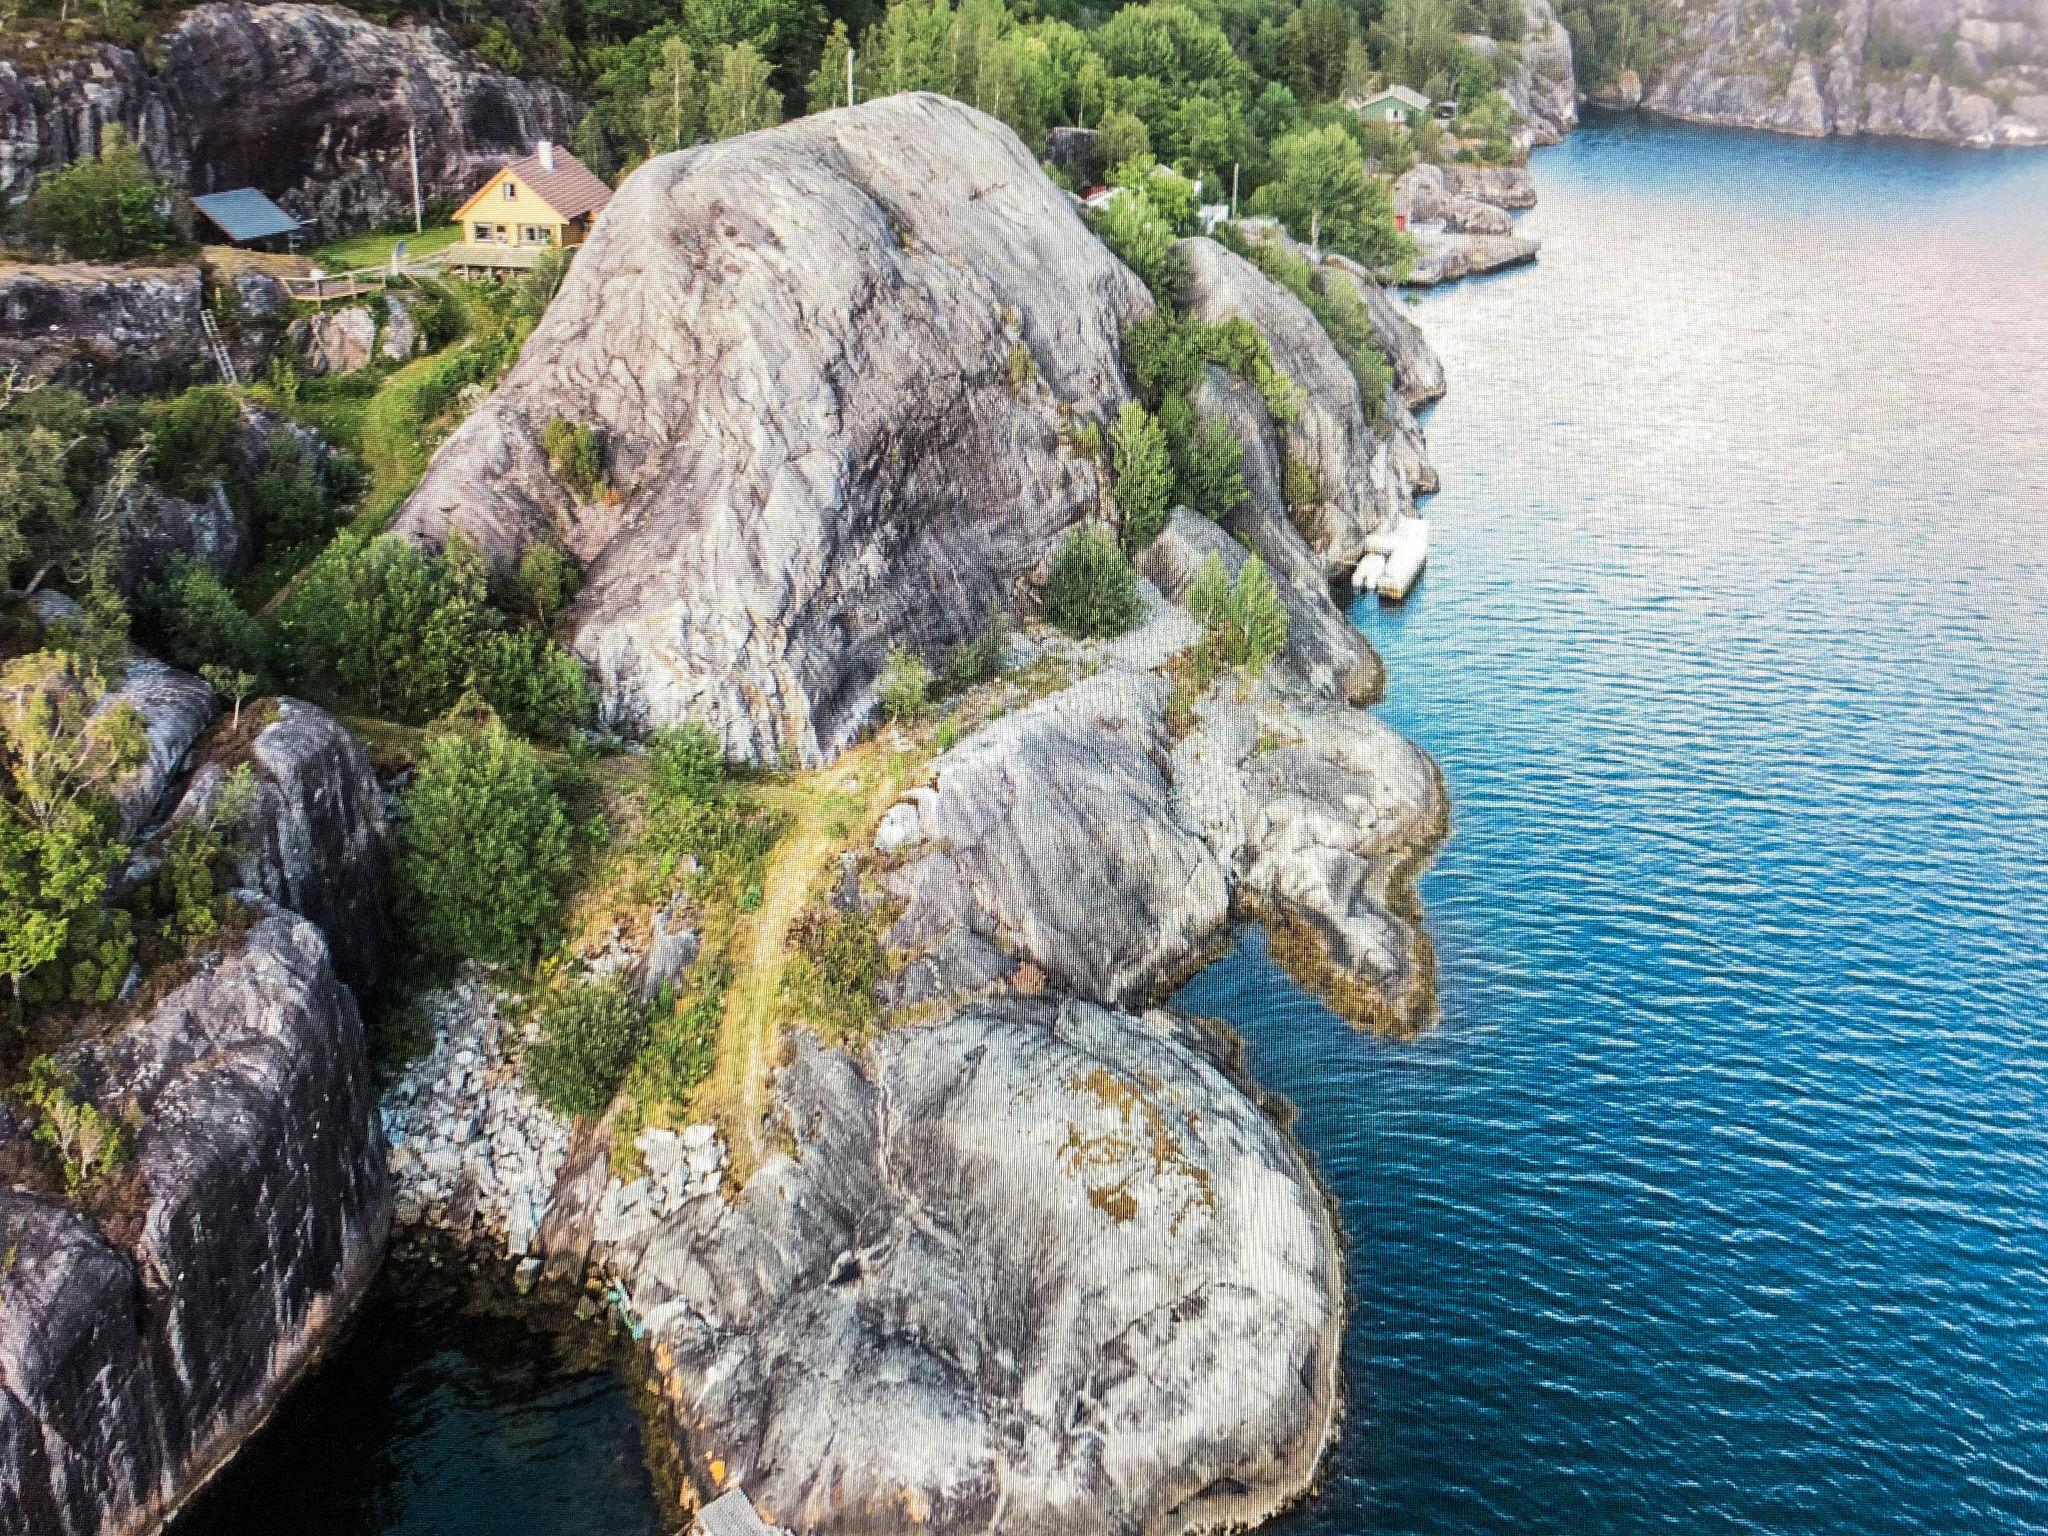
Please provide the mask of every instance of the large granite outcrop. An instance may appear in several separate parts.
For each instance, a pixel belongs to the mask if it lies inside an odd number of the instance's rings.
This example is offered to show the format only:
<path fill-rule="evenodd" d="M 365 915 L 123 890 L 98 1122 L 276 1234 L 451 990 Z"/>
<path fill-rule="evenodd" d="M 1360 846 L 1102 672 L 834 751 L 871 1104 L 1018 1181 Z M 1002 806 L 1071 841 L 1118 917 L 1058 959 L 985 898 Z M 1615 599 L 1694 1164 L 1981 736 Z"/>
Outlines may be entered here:
<path fill-rule="evenodd" d="M 1120 370 L 1120 331 L 1150 305 L 1141 284 L 1096 241 L 1007 127 L 944 97 L 899 95 L 648 162 L 619 191 L 513 371 L 443 446 L 394 526 L 436 545 L 459 530 L 502 566 L 533 540 L 559 540 L 590 563 L 570 618 L 574 648 L 593 665 L 607 720 L 636 729 L 692 717 L 708 721 L 739 758 L 816 762 L 848 744 L 872 713 L 875 679 L 892 647 L 932 651 L 980 631 L 991 603 L 1017 604 L 1067 528 L 1103 503 L 1104 478 L 1067 429 L 1112 418 L 1127 394 Z M 587 504 L 551 468 L 539 439 L 557 416 L 598 430 L 614 500 Z"/>
<path fill-rule="evenodd" d="M 0 374 L 13 367 L 23 378 L 48 381 L 92 394 L 153 392 L 178 388 L 203 380 L 207 366 L 200 320 L 204 299 L 199 267 L 180 263 L 149 267 L 84 263 L 0 263 Z"/>
<path fill-rule="evenodd" d="M 695 1451 L 718 1460 L 772 1521 L 819 1535 L 883 1530 L 1165 1533 L 1255 1523 L 1305 1490 L 1334 1427 L 1342 1289 L 1337 1236 L 1302 1155 L 1258 1106 L 1223 1042 L 1204 1026 L 1156 1012 L 1132 1017 L 1073 1000 L 980 1003 L 932 1025 L 892 1031 L 855 1056 L 801 1042 L 775 1084 L 775 1116 L 794 1153 L 772 1157 L 729 1205 L 712 1188 L 619 1245 L 618 1257 Z"/>
<path fill-rule="evenodd" d="M 327 946 L 313 925 L 253 898 L 254 926 L 218 944 L 183 985 L 111 1033 L 73 1048 L 66 1058 L 84 1093 L 108 1112 L 137 1118 L 130 1181 L 141 1206 L 133 1222 L 111 1229 L 41 1193 L 0 1187 L 0 1252 L 7 1255 L 0 1342 L 0 1528 L 43 1536 L 113 1536 L 152 1530 L 261 1420 L 343 1317 L 376 1268 L 389 1220 L 389 1189 L 356 1001 L 330 969 Z"/>
<path fill-rule="evenodd" d="M 153 44 L 151 69 L 126 50 L 105 46 L 46 65 L 0 64 L 0 195 L 20 195 L 38 175 L 95 148 L 100 125 L 119 120 L 135 134 L 147 159 L 193 193 L 255 185 L 299 217 L 329 229 L 359 227 L 412 208 L 408 128 L 416 128 L 422 193 L 465 196 L 505 159 L 529 152 L 536 138 L 566 138 L 578 115 L 571 99 L 558 88 L 505 75 L 463 51 L 437 26 L 381 26 L 347 10 L 322 4 L 204 4 L 185 10 Z"/>
<path fill-rule="evenodd" d="M 223 579 L 245 570 L 254 553 L 254 541 L 237 514 L 222 480 L 213 480 L 201 495 L 193 498 L 177 497 L 145 483 L 132 487 L 121 503 L 117 538 L 120 557 L 115 577 L 124 594 L 131 596 L 164 575 L 176 557 L 187 557 Z"/>
<path fill-rule="evenodd" d="M 1642 82 L 1588 81 L 1591 92 L 1638 99 L 1642 109 L 1684 119 L 1803 135 L 1878 134 L 1978 145 L 2048 143 L 2048 12 L 2037 4 L 2010 5 L 1997 0 L 1874 0 L 1713 0 L 1674 10 L 1675 35 L 1667 58 Z"/>
<path fill-rule="evenodd" d="M 185 768 L 194 745 L 215 716 L 215 696 L 212 688 L 198 677 L 147 657 L 128 662 L 120 682 L 100 703 L 101 712 L 123 707 L 134 712 L 143 730 L 144 754 L 112 789 L 124 837 L 133 837 L 154 822 L 173 786 Z"/>

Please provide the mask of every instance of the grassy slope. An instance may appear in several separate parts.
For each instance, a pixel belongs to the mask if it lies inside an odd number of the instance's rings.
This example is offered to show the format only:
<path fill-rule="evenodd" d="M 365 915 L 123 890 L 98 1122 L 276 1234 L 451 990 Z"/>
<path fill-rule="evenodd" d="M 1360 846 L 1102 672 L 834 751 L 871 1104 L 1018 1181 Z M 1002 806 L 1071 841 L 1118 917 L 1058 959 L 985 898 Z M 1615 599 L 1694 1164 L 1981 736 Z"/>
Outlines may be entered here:
<path fill-rule="evenodd" d="M 455 243 L 462 231 L 454 223 L 429 225 L 423 232 L 374 233 L 352 236 L 320 246 L 309 253 L 312 261 L 330 274 L 370 267 L 388 267 L 395 245 L 402 240 L 407 243 L 409 257 L 416 259 Z"/>
<path fill-rule="evenodd" d="M 922 756 L 891 747 L 886 736 L 864 742 L 827 767 L 763 784 L 756 798 L 790 818 L 765 867 L 759 909 L 735 916 L 728 951 L 736 970 L 726 1001 L 713 1071 L 697 1092 L 691 1117 L 717 1123 L 733 1157 L 733 1176 L 742 1182 L 768 1151 L 764 1130 L 768 1077 L 779 1059 L 781 1030 L 788 1014 L 782 985 L 790 957 L 788 934 L 799 915 L 830 878 L 841 853 L 857 844 L 907 785 Z"/>

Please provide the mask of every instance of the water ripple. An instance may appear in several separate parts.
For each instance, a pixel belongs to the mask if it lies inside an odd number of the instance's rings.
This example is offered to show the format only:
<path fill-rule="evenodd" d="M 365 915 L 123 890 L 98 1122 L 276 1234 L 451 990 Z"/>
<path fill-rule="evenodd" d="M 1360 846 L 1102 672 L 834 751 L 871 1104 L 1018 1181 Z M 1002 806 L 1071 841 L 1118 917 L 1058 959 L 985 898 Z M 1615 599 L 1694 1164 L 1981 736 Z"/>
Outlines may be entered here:
<path fill-rule="evenodd" d="M 1541 264 L 1422 304 L 1454 389 L 1427 424 L 1443 478 L 1431 574 L 1404 610 L 1358 614 L 1390 663 L 1389 716 L 1438 755 L 1455 799 L 1454 838 L 1423 888 L 1442 963 L 1443 1027 L 1413 1044 L 1357 1036 L 1287 983 L 1251 932 L 1183 998 L 1244 1028 L 1260 1078 L 1291 1096 L 1354 1234 L 1351 1420 L 1324 1495 L 1286 1528 L 1301 1533 L 2048 1532 L 2048 669 L 2048 158 L 1780 140 L 1636 124 L 1598 127 L 1539 159 Z"/>

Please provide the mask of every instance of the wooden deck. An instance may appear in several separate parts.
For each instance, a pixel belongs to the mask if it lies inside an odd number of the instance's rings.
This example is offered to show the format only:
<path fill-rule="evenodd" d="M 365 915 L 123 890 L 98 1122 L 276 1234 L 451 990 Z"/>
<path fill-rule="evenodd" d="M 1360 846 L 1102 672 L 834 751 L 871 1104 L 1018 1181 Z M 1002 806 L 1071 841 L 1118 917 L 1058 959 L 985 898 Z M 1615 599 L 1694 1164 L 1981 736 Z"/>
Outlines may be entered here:
<path fill-rule="evenodd" d="M 504 245 L 463 241 L 446 247 L 437 254 L 445 267 L 455 269 L 528 271 L 538 265 L 543 255 L 554 247 Z"/>

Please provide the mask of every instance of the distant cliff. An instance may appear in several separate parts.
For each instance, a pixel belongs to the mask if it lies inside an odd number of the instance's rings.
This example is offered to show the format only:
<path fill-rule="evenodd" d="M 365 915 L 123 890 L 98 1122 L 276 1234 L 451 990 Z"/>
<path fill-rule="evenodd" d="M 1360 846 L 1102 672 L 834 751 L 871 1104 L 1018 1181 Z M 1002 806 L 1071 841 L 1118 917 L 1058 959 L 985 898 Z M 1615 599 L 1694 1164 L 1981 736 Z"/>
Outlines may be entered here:
<path fill-rule="evenodd" d="M 565 137 L 575 121 L 572 100 L 556 87 L 521 80 L 488 67 L 433 26 L 383 27 L 338 7 L 292 3 L 256 5 L 206 4 L 184 12 L 143 57 L 107 43 L 54 55 L 45 63 L 25 48 L 0 61 L 0 199 L 21 196 L 39 174 L 92 151 L 105 124 L 120 123 L 136 137 L 146 157 L 192 193 L 254 185 L 300 217 L 339 227 L 373 222 L 411 208 L 410 128 L 416 128 L 422 193 L 428 196 L 466 194 L 507 156 L 526 152 L 538 137 Z"/>
<path fill-rule="evenodd" d="M 1581 78 L 1580 85 L 1597 105 L 1640 108 L 1688 120 L 1813 136 L 1863 134 L 1901 136 L 1976 145 L 2048 143 L 2048 5 L 2041 0 L 1694 0 L 1669 7 L 1670 38 L 1647 69 L 1617 69 L 1610 79 Z"/>

